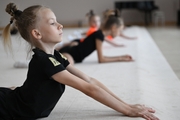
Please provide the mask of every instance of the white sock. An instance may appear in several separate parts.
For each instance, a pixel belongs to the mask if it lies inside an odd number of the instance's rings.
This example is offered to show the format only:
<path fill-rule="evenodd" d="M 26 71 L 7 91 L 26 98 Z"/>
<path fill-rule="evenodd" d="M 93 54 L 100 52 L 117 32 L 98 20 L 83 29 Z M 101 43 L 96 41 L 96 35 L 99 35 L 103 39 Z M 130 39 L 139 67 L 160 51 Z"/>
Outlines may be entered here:
<path fill-rule="evenodd" d="M 14 67 L 17 68 L 28 68 L 29 61 L 17 61 L 14 63 Z"/>

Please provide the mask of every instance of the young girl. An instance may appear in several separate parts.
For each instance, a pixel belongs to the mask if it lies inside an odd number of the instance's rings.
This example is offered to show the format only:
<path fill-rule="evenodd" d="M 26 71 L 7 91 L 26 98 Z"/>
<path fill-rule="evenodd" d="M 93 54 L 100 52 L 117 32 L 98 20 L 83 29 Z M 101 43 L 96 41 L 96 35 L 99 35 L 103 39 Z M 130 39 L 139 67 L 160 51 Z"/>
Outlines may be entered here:
<path fill-rule="evenodd" d="M 86 36 L 87 37 L 98 30 L 99 30 L 99 29 L 101 25 L 101 21 L 100 16 L 96 15 L 93 11 L 94 10 L 89 10 L 91 11 L 87 14 L 90 28 L 89 29 L 85 34 Z M 115 43 L 115 42 L 109 40 L 107 36 L 105 39 L 105 41 L 112 45 L 116 47 L 122 47 L 125 45 Z M 81 41 L 82 43 L 84 39 L 81 39 Z"/>
<path fill-rule="evenodd" d="M 99 29 L 101 24 L 101 21 L 99 16 L 95 14 L 93 10 L 89 10 L 91 11 L 85 15 L 88 17 L 88 23 L 90 28 L 89 28 L 87 32 L 84 33 L 86 37 L 90 35 Z"/>
<path fill-rule="evenodd" d="M 83 42 L 85 37 L 87 37 L 99 29 L 101 24 L 100 17 L 93 12 L 93 10 L 91 10 L 86 14 L 86 18 L 87 16 L 88 18 L 89 29 L 85 32 L 81 34 L 84 36 L 84 37 L 72 40 L 71 42 L 66 43 L 62 45 L 57 46 L 59 49 L 66 46 L 75 46 L 79 44 L 81 42 Z M 80 36 L 82 35 L 77 35 Z"/>
<path fill-rule="evenodd" d="M 124 22 L 122 18 L 120 18 L 121 23 L 121 27 L 119 36 L 124 38 L 128 40 L 133 40 L 138 38 L 136 37 L 130 37 L 123 34 L 122 31 L 123 31 L 125 26 L 124 27 Z M 103 15 L 103 19 L 108 19 L 106 18 L 110 15 L 114 15 L 117 14 L 113 11 L 115 10 L 111 10 L 107 9 L 108 10 L 104 11 Z M 110 36 L 110 35 L 106 37 L 107 42 L 110 41 L 112 41 L 114 37 L 115 36 Z M 120 13 L 119 10 L 117 10 L 117 13 L 120 17 Z"/>
<path fill-rule="evenodd" d="M 120 30 L 121 28 L 121 24 L 119 19 L 118 14 L 114 14 L 116 15 L 110 15 L 105 21 L 102 25 L 101 28 L 84 39 L 84 41 L 79 43 L 78 45 L 74 46 L 67 46 L 60 48 L 57 47 L 57 51 L 58 49 L 63 55 L 67 57 L 71 64 L 83 62 L 84 58 L 91 54 L 94 50 L 97 50 L 98 58 L 98 62 L 101 63 L 110 62 L 127 61 L 132 61 L 132 59 L 130 55 L 117 56 L 113 57 L 109 57 L 103 56 L 102 46 L 103 40 L 104 42 L 105 37 L 111 35 L 111 36 L 115 36 L 119 35 Z M 117 13 L 117 10 L 116 11 Z"/>
<path fill-rule="evenodd" d="M 96 100 L 105 105 L 125 115 L 132 117 L 142 117 L 148 120 L 158 120 L 158 118 L 153 115 L 155 111 L 142 105 L 130 105 L 124 102 L 115 95 L 109 90 L 101 83 L 95 79 L 90 77 L 73 67 L 63 55 L 54 49 L 55 44 L 56 44 L 62 40 L 62 30 L 63 26 L 57 22 L 56 17 L 53 12 L 49 8 L 42 6 L 38 5 L 32 6 L 27 8 L 23 11 L 18 10 L 15 4 L 11 3 L 7 5 L 6 11 L 12 16 L 9 24 L 6 27 L 3 34 L 4 38 L 4 42 L 6 46 L 10 42 L 9 37 L 9 28 L 15 19 L 15 22 L 21 36 L 35 48 L 33 50 L 34 54 L 30 62 L 28 71 L 27 78 L 23 85 L 12 90 L 8 88 L 0 88 L 0 120 L 32 120 L 48 116 L 51 112 L 60 98 L 63 93 L 65 89 L 65 84 L 79 90 L 80 91 Z"/>

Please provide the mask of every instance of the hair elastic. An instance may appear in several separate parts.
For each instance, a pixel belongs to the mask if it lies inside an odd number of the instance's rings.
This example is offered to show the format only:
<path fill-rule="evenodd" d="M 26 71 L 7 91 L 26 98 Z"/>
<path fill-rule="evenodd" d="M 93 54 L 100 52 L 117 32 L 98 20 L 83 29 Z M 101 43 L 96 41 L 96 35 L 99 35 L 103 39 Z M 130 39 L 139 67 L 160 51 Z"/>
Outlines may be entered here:
<path fill-rule="evenodd" d="M 116 8 L 115 13 L 115 17 L 118 17 L 118 10 Z"/>
<path fill-rule="evenodd" d="M 14 13 L 15 16 L 20 16 L 22 12 L 21 10 L 16 10 Z"/>
<path fill-rule="evenodd" d="M 91 15 L 89 16 L 93 16 L 94 14 L 93 10 L 90 10 L 89 14 Z"/>
<path fill-rule="evenodd" d="M 13 22 L 13 20 L 11 20 L 10 23 L 11 25 Z"/>

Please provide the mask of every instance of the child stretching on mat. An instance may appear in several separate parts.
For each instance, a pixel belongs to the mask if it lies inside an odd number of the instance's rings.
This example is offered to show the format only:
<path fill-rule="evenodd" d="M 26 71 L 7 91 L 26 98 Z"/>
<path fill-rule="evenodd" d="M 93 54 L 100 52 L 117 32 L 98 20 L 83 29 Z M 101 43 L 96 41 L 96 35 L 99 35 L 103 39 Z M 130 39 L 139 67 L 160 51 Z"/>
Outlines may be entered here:
<path fill-rule="evenodd" d="M 57 22 L 55 14 L 53 13 L 51 9 L 43 6 L 37 5 L 26 8 L 24 11 L 18 10 L 14 3 L 7 4 L 6 10 L 12 17 L 9 24 L 6 27 L 3 34 L 4 38 L 4 44 L 8 46 L 10 41 L 9 37 L 9 29 L 14 20 L 21 36 L 34 48 L 33 50 L 34 54 L 30 62 L 26 81 L 24 83 L 22 86 L 18 87 L 13 90 L 9 88 L 0 88 L 0 120 L 32 120 L 48 116 L 51 112 L 59 100 L 65 89 L 65 85 L 70 86 L 82 92 L 88 96 L 113 109 L 125 115 L 132 117 L 142 117 L 148 120 L 159 120 L 153 114 L 155 111 L 152 109 L 139 104 L 135 105 L 130 105 L 124 102 L 115 95 L 101 83 L 95 79 L 88 76 L 83 73 L 70 64 L 66 58 L 60 53 L 53 48 L 58 42 L 62 41 L 62 30 L 63 26 Z"/>
<path fill-rule="evenodd" d="M 123 31 L 125 26 L 124 27 L 124 22 L 122 18 L 120 18 L 121 23 L 121 27 L 119 36 L 128 40 L 133 40 L 138 38 L 136 37 L 130 37 L 123 34 L 122 31 Z M 111 10 L 107 9 L 103 14 L 103 19 L 108 19 L 106 18 L 110 15 L 114 15 L 115 14 L 114 10 Z M 110 35 L 106 37 L 106 41 L 109 42 L 107 41 L 112 41 L 114 37 L 115 36 L 110 36 Z M 118 9 L 118 14 L 120 17 L 120 13 Z"/>
<path fill-rule="evenodd" d="M 87 37 L 99 29 L 101 24 L 100 17 L 98 15 L 94 14 L 93 10 L 90 10 L 90 12 L 86 14 L 86 17 L 88 17 L 89 30 L 88 28 L 87 32 L 80 33 L 85 37 L 76 39 L 75 39 L 70 42 L 66 43 L 65 42 L 62 46 L 61 43 L 59 47 L 57 44 L 57 48 L 58 46 L 60 50 L 61 47 L 70 46 L 75 46 L 79 44 L 79 43 L 84 41 L 84 38 Z M 79 34 L 78 36 L 80 36 Z"/>
<path fill-rule="evenodd" d="M 100 17 L 93 12 L 93 10 L 89 10 L 91 11 L 86 15 L 90 18 L 88 19 L 89 23 L 89 27 L 90 26 L 89 30 L 85 33 L 86 37 L 87 37 L 96 31 L 99 30 L 99 29 L 101 25 L 101 21 Z M 114 43 L 116 42 L 110 41 L 109 40 L 105 38 L 105 41 L 112 45 L 116 47 L 122 47 L 125 45 Z M 83 40 L 85 39 L 81 39 L 81 43 Z"/>
<path fill-rule="evenodd" d="M 120 30 L 121 28 L 121 24 L 119 19 L 118 14 L 113 15 L 110 15 L 101 26 L 101 28 L 84 39 L 84 41 L 79 43 L 78 45 L 74 46 L 67 46 L 58 48 L 57 46 L 56 50 L 58 50 L 67 57 L 71 64 L 78 63 L 82 62 L 84 59 L 85 58 L 89 55 L 95 50 L 97 50 L 98 57 L 98 61 L 99 63 L 112 62 L 132 61 L 132 57 L 130 55 L 126 55 L 111 57 L 103 56 L 102 45 L 105 38 L 105 37 L 110 35 L 115 37 L 115 36 L 119 35 Z M 117 13 L 117 9 L 116 12 Z"/>

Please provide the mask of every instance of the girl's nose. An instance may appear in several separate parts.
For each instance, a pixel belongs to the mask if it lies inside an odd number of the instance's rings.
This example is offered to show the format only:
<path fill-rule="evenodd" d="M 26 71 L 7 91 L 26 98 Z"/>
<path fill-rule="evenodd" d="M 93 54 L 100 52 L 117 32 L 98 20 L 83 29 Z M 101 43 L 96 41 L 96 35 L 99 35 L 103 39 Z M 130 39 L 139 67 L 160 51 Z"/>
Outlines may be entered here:
<path fill-rule="evenodd" d="M 58 29 L 62 29 L 63 27 L 64 26 L 58 23 Z"/>

